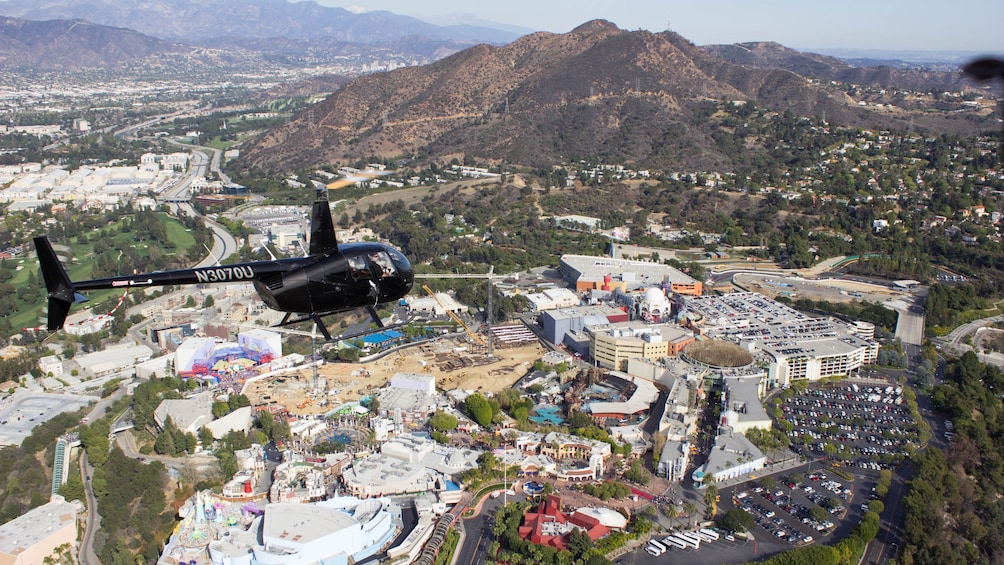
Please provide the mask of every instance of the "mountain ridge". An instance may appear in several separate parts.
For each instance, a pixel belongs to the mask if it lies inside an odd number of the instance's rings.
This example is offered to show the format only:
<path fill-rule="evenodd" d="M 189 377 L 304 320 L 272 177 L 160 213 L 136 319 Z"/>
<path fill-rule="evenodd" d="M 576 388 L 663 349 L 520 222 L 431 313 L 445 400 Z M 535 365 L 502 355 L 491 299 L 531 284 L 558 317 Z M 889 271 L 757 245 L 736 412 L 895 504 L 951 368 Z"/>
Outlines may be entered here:
<path fill-rule="evenodd" d="M 0 14 L 29 20 L 82 19 L 101 25 L 127 28 L 169 41 L 203 41 L 224 36 L 247 38 L 283 37 L 300 39 L 326 37 L 354 43 L 377 44 L 408 36 L 421 36 L 429 39 L 461 42 L 469 45 L 481 42 L 506 43 L 519 36 L 507 31 L 472 25 L 438 26 L 415 18 L 382 11 L 354 13 L 342 8 L 322 6 L 311 0 L 293 3 L 285 0 L 214 0 L 210 2 L 195 0 L 22 0 L 0 1 Z"/>
<path fill-rule="evenodd" d="M 60 20 L 36 21 L 0 16 L 0 68 L 55 70 L 86 66 L 96 68 L 110 68 L 156 54 L 188 52 L 186 47 L 142 34 L 133 30 L 99 25 L 82 20 Z"/>
<path fill-rule="evenodd" d="M 738 65 L 672 32 L 624 31 L 607 21 L 594 19 L 563 35 L 540 31 L 503 46 L 477 45 L 431 64 L 357 78 L 312 109 L 317 121 L 311 129 L 302 116 L 258 138 L 242 150 L 242 164 L 254 168 L 283 168 L 377 157 L 424 155 L 441 161 L 468 155 L 487 162 L 503 161 L 538 167 L 588 157 L 666 167 L 729 168 L 735 164 L 714 148 L 717 143 L 699 121 L 702 104 L 727 100 L 747 100 L 776 109 L 850 125 L 893 126 L 896 118 L 862 107 L 843 92 L 812 81 L 788 68 L 790 60 L 827 61 L 823 56 L 797 56 L 776 45 L 764 52 L 787 52 L 788 63 L 777 62 L 774 69 Z M 863 73 L 843 64 L 832 64 L 844 73 Z M 887 69 L 873 73 L 891 80 L 897 76 Z"/>
<path fill-rule="evenodd" d="M 964 80 L 960 73 L 914 70 L 906 71 L 885 65 L 870 67 L 857 66 L 832 56 L 794 50 L 774 42 L 749 42 L 727 45 L 706 45 L 701 48 L 718 59 L 754 68 L 773 70 L 789 70 L 806 77 L 886 87 L 895 86 L 903 88 L 919 89 L 936 85 L 943 90 L 958 89 Z"/>

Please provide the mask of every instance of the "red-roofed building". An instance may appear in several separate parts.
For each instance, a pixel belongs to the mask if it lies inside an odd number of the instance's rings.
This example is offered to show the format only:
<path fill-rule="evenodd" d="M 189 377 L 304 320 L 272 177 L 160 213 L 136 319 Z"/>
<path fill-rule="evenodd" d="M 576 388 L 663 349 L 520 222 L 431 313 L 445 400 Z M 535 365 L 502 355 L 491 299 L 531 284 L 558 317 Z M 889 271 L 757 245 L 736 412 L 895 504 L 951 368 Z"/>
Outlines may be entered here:
<path fill-rule="evenodd" d="M 584 530 L 593 542 L 611 532 L 610 528 L 600 523 L 598 519 L 588 515 L 577 513 L 570 516 L 561 511 L 561 498 L 556 495 L 548 495 L 535 512 L 528 512 L 524 517 L 523 525 L 518 530 L 520 536 L 532 543 L 554 547 L 560 551 L 567 548 L 568 534 L 574 529 Z"/>

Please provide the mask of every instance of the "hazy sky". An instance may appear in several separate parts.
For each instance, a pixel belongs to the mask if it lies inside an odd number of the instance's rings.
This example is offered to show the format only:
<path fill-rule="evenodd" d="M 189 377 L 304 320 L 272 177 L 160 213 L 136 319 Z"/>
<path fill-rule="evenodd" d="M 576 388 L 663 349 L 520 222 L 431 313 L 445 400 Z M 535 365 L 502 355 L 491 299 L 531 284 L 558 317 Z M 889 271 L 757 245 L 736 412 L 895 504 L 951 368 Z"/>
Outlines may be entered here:
<path fill-rule="evenodd" d="M 702 2 L 688 0 L 494 0 L 314 0 L 323 5 L 366 10 L 379 9 L 417 17 L 467 13 L 496 22 L 555 32 L 566 32 L 586 21 L 599 18 L 610 20 L 623 29 L 673 30 L 698 44 L 769 40 L 795 48 L 838 48 L 982 51 L 1004 54 L 1004 0 L 845 0 L 832 1 L 808 0 L 711 0 Z"/>

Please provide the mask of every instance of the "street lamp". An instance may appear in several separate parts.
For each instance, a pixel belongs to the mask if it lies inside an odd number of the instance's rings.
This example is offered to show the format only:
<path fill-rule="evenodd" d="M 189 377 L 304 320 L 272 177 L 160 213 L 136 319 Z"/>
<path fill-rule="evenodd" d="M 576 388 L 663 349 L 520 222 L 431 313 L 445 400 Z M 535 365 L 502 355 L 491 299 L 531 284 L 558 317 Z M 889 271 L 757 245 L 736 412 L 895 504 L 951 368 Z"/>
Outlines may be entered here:
<path fill-rule="evenodd" d="M 506 461 L 506 455 L 510 447 L 506 446 L 503 450 L 503 454 L 502 459 L 504 474 L 504 483 L 503 502 L 504 506 L 507 505 L 508 490 L 507 473 L 508 465 Z"/>

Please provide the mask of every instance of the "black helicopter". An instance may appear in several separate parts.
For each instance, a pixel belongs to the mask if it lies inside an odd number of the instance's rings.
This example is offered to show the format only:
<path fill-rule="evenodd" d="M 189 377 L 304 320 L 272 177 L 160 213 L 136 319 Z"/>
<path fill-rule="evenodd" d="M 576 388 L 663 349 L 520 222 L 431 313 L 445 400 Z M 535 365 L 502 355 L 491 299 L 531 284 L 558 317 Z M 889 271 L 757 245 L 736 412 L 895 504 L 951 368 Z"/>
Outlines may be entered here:
<path fill-rule="evenodd" d="M 308 254 L 302 257 L 131 275 L 71 282 L 46 236 L 34 237 L 34 243 L 48 293 L 48 311 L 47 330 L 52 331 L 62 329 L 71 305 L 88 300 L 77 291 L 154 286 L 251 282 L 267 307 L 287 313 L 278 326 L 312 320 L 327 341 L 332 338 L 321 317 L 365 307 L 378 326 L 384 327 L 374 306 L 399 300 L 408 294 L 413 287 L 414 271 L 408 259 L 398 250 L 390 246 L 373 242 L 338 244 L 328 201 L 320 195 L 313 203 Z"/>

